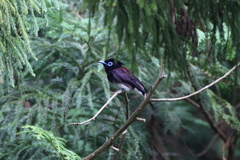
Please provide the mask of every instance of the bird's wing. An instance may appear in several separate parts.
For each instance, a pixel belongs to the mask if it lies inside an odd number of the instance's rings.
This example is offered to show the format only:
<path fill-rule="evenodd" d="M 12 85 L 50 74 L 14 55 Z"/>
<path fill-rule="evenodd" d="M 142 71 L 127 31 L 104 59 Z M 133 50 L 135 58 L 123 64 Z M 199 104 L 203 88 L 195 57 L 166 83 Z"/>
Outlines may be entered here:
<path fill-rule="evenodd" d="M 134 89 L 135 88 L 142 92 L 143 95 L 147 93 L 147 91 L 141 81 L 136 77 L 132 75 L 130 71 L 126 68 L 125 67 L 121 67 L 113 70 L 112 71 L 109 76 L 113 76 L 113 77 L 115 81 L 115 82 L 112 83 L 122 83 L 128 86 L 130 86 Z"/>

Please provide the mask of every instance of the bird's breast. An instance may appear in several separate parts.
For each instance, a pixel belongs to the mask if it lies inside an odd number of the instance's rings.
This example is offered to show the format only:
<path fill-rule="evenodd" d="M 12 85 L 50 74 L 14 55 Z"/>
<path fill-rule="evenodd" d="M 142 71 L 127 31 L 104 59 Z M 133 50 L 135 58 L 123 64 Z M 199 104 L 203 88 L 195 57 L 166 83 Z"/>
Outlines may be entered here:
<path fill-rule="evenodd" d="M 132 88 L 131 86 L 125 85 L 121 83 L 114 83 L 121 89 L 123 89 L 128 92 L 132 90 L 134 91 L 142 96 L 144 96 L 143 93 L 136 88 Z"/>
<path fill-rule="evenodd" d="M 116 83 L 116 84 L 119 88 L 123 89 L 128 92 L 129 91 L 132 89 L 131 86 L 128 86 L 121 83 Z"/>

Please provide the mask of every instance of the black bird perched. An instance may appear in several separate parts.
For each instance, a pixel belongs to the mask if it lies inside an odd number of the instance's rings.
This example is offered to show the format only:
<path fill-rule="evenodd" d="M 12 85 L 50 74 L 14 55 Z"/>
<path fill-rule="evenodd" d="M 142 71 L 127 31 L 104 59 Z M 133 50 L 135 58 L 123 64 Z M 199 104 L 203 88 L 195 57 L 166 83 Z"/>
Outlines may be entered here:
<path fill-rule="evenodd" d="M 121 61 L 118 61 L 112 58 L 110 59 L 103 61 L 99 61 L 100 64 L 101 62 L 104 66 L 105 70 L 107 74 L 107 77 L 110 82 L 117 85 L 120 88 L 125 90 L 126 91 L 134 90 L 138 92 L 141 95 L 145 97 L 147 93 L 147 91 L 142 82 L 136 77 L 132 75 L 132 73 L 126 68 L 121 66 L 124 65 Z M 155 112 L 156 110 L 152 103 L 150 101 L 149 103 Z"/>

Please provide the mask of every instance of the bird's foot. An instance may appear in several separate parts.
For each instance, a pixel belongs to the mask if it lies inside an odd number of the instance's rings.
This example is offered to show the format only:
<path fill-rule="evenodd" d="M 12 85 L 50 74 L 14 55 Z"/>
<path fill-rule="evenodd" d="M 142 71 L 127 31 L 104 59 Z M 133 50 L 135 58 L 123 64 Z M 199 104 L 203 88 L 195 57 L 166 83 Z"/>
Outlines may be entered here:
<path fill-rule="evenodd" d="M 144 99 L 146 99 L 147 94 L 144 94 Z"/>
<path fill-rule="evenodd" d="M 123 88 L 119 89 L 122 91 L 123 94 L 125 91 Z"/>

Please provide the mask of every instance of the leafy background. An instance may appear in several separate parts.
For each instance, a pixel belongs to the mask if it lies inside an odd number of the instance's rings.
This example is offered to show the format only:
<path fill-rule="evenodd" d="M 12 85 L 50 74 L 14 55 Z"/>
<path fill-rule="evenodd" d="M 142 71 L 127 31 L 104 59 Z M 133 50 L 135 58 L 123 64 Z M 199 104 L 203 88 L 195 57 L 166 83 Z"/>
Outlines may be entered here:
<path fill-rule="evenodd" d="M 149 89 L 157 78 L 161 62 L 165 62 L 167 79 L 163 80 L 153 96 L 154 98 L 173 97 L 179 97 L 193 92 L 205 86 L 224 74 L 239 61 L 239 13 L 240 2 L 228 0 L 222 2 L 210 0 L 198 1 L 165 1 L 155 0 L 149 1 L 113 0 L 76 1 L 54 0 L 3 0 L 1 4 L 0 21 L 1 33 L 0 48 L 0 71 L 1 75 L 0 104 L 0 139 L 1 159 L 80 159 L 91 153 L 103 144 L 125 121 L 125 105 L 124 96 L 120 95 L 112 101 L 108 107 L 92 122 L 87 125 L 75 126 L 68 124 L 74 122 L 81 122 L 92 117 L 109 98 L 118 89 L 108 82 L 102 65 L 96 62 L 111 57 L 121 60 Z M 183 159 L 224 159 L 223 151 L 228 160 L 240 158 L 238 135 L 240 126 L 238 117 L 239 101 L 239 68 L 229 76 L 209 89 L 186 101 L 153 103 L 158 110 L 155 114 L 148 105 L 140 116 L 146 119 L 147 123 L 137 122 L 133 123 L 128 129 L 127 138 L 119 155 L 119 159 L 159 159 L 163 156 L 166 160 Z M 139 105 L 143 98 L 129 92 L 131 113 Z M 225 136 L 225 138 L 218 137 L 205 115 L 210 115 L 213 124 L 217 126 Z M 110 149 L 102 153 L 97 159 L 112 159 L 115 151 Z"/>

